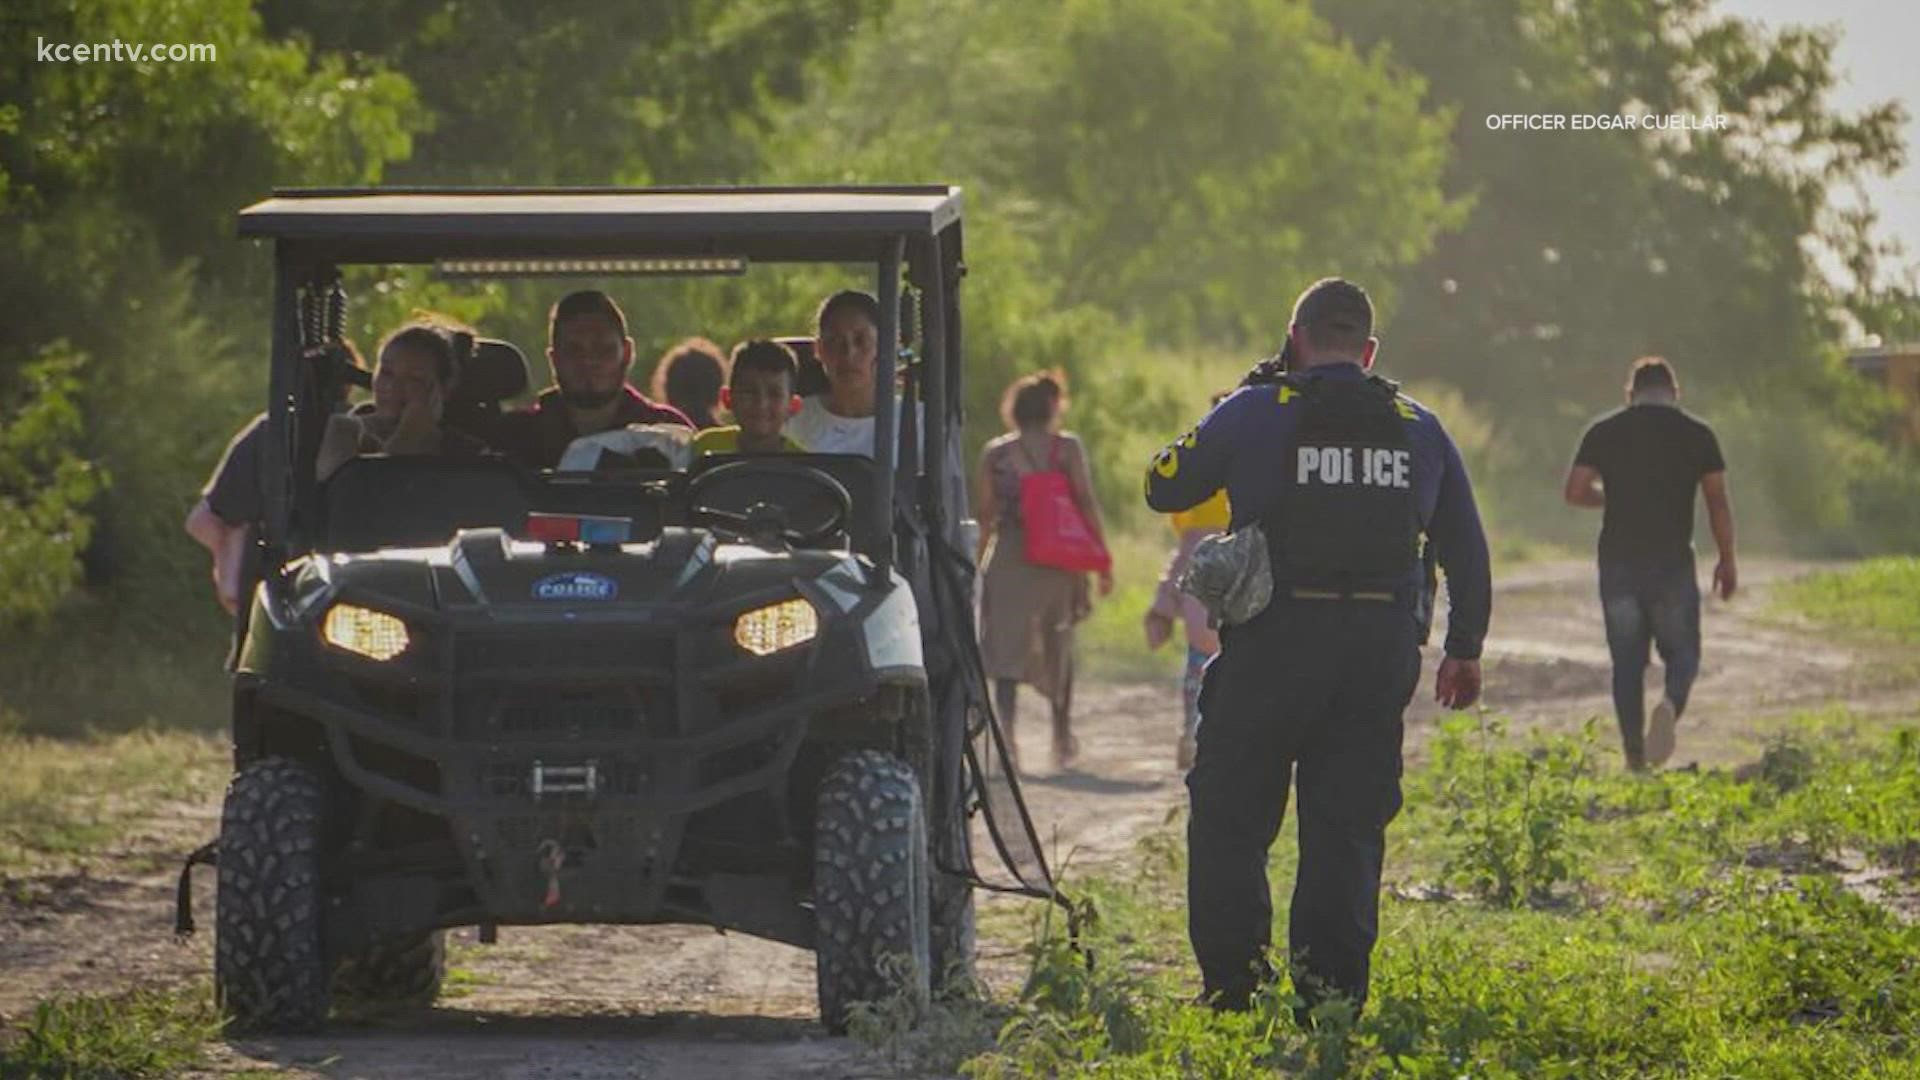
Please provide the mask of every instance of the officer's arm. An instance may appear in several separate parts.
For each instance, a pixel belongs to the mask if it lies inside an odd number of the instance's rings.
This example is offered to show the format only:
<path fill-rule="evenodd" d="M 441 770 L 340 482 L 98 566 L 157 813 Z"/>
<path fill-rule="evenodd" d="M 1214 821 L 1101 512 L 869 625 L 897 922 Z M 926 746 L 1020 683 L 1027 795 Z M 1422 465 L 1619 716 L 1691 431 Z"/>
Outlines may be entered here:
<path fill-rule="evenodd" d="M 1448 656 L 1468 660 L 1479 658 L 1490 620 L 1491 586 L 1489 549 L 1467 472 L 1455 444 L 1442 432 L 1446 458 L 1435 507 L 1427 530 L 1446 578 L 1449 604 L 1448 631 L 1444 649 Z"/>
<path fill-rule="evenodd" d="M 1205 501 L 1226 485 L 1226 468 L 1232 441 L 1232 432 L 1253 391 L 1241 391 L 1219 405 L 1193 429 L 1158 452 L 1146 472 L 1146 502 L 1151 509 L 1163 513 L 1189 509 Z"/>

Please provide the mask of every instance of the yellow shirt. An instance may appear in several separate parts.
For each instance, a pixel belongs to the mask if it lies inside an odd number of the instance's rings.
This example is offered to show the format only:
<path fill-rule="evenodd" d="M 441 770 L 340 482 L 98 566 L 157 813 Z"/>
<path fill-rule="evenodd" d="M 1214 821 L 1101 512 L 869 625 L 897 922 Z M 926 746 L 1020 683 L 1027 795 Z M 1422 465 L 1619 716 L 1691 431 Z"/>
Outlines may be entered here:
<path fill-rule="evenodd" d="M 1170 515 L 1172 526 L 1176 532 L 1183 533 L 1191 529 L 1227 530 L 1231 517 L 1226 489 L 1222 488 L 1204 502 L 1188 510 L 1175 512 Z"/>
<path fill-rule="evenodd" d="M 740 429 L 736 424 L 702 430 L 692 440 L 692 450 L 695 455 L 741 452 L 739 444 Z M 783 434 L 781 452 L 790 453 L 804 453 L 804 449 L 800 444 Z"/>

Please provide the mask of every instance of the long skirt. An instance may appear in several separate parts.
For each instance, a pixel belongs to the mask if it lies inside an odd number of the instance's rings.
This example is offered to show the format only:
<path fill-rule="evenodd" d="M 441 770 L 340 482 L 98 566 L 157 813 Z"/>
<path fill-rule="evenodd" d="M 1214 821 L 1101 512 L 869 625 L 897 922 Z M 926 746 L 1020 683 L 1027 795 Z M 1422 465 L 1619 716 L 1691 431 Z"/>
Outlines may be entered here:
<path fill-rule="evenodd" d="M 1024 535 L 1018 527 L 1000 529 L 986 562 L 980 619 L 983 655 L 987 674 L 992 679 L 1014 679 L 1030 684 L 1060 710 L 1070 704 L 1074 624 L 1086 614 L 1087 597 L 1084 574 L 1029 564 L 1024 555 Z"/>

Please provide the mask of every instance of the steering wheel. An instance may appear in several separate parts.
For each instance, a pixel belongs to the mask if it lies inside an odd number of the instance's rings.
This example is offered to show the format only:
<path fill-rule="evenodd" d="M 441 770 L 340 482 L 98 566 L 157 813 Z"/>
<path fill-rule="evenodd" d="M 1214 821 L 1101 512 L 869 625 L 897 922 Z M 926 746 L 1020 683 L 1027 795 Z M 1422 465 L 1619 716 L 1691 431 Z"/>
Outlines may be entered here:
<path fill-rule="evenodd" d="M 845 531 L 853 516 L 853 499 L 843 484 L 827 472 L 813 466 L 780 461 L 777 457 L 728 462 L 694 476 L 685 487 L 690 521 L 709 522 L 737 534 L 755 538 L 776 537 L 794 545 L 813 545 L 840 531 Z M 743 513 L 703 506 L 700 498 L 710 489 L 753 476 L 800 480 L 822 491 L 832 501 L 832 515 L 820 525 L 806 530 L 790 527 L 784 507 L 763 499 L 755 499 Z"/>

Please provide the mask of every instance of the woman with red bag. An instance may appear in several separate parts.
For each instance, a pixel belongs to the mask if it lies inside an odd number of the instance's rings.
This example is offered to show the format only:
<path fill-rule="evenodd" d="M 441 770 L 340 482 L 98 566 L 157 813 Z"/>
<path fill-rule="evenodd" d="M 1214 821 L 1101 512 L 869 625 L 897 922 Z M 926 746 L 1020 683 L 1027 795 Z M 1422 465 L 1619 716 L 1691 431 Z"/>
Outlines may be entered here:
<path fill-rule="evenodd" d="M 1017 687 L 1025 681 L 1048 699 L 1052 711 L 1054 765 L 1059 771 L 1070 767 L 1078 750 L 1071 729 L 1073 626 L 1091 611 L 1086 573 L 1097 572 L 1101 596 L 1112 592 L 1113 579 L 1098 506 L 1094 497 L 1086 452 L 1076 436 L 1058 430 L 1066 402 L 1064 374 L 1050 370 L 1016 379 L 1003 396 L 1001 413 L 1009 431 L 986 444 L 975 480 L 976 513 L 980 526 L 978 559 L 985 567 L 981 609 L 982 648 L 987 674 L 994 682 L 995 707 L 1017 769 L 1015 730 Z"/>

